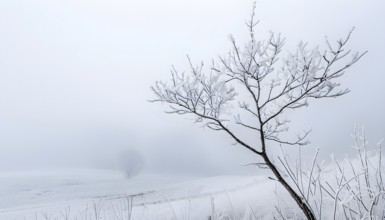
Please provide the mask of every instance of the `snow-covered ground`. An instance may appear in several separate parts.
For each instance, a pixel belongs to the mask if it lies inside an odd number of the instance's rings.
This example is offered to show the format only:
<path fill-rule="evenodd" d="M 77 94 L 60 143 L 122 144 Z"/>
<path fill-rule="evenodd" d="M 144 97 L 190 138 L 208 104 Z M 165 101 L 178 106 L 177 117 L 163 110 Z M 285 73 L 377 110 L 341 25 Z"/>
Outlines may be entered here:
<path fill-rule="evenodd" d="M 248 216 L 264 216 L 271 215 L 271 208 L 278 204 L 277 195 L 286 195 L 276 182 L 264 176 L 231 176 L 201 177 L 166 175 L 143 173 L 131 179 L 127 179 L 120 172 L 103 170 L 67 170 L 63 171 L 25 172 L 0 173 L 0 219 L 89 219 L 127 219 L 127 215 L 131 212 L 131 219 L 208 219 L 208 215 L 226 218 L 226 214 L 233 217 L 249 219 Z M 282 198 L 278 202 L 285 202 Z M 287 203 L 285 207 L 291 207 Z"/>

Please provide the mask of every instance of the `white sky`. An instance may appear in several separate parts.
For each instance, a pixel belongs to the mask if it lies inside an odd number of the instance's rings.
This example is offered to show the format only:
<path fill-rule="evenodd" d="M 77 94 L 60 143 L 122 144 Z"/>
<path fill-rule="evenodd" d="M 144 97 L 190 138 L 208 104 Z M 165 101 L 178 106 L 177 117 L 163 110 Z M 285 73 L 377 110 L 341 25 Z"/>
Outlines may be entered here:
<path fill-rule="evenodd" d="M 231 145 L 231 141 L 224 136 L 192 124 L 187 118 L 164 114 L 165 106 L 146 102 L 153 97 L 149 88 L 157 79 L 168 79 L 170 66 L 174 64 L 179 70 L 187 67 L 185 55 L 189 54 L 193 60 L 210 62 L 212 58 L 225 53 L 231 47 L 227 36 L 232 33 L 241 44 L 248 36 L 244 23 L 249 15 L 252 2 L 235 0 L 150 0 L 144 1 L 118 0 L 4 0 L 0 2 L 0 169 L 21 168 L 30 168 L 52 164 L 71 164 L 75 166 L 92 166 L 99 162 L 103 166 L 110 163 L 119 151 L 127 147 L 139 147 L 149 158 L 175 151 L 199 158 L 200 152 L 207 152 L 206 159 L 218 164 L 227 163 L 232 166 L 251 159 L 245 152 Z M 365 126 L 371 144 L 385 137 L 385 74 L 384 70 L 385 32 L 385 2 L 381 0 L 310 0 L 260 0 L 257 5 L 257 18 L 261 20 L 257 33 L 263 39 L 270 30 L 283 33 L 287 40 L 287 50 L 291 49 L 301 40 L 308 41 L 310 45 L 323 44 L 325 34 L 332 40 L 344 36 L 353 26 L 357 27 L 349 46 L 356 51 L 369 50 L 368 54 L 348 72 L 341 83 L 353 91 L 349 94 L 335 100 L 325 100 L 311 103 L 311 107 L 287 115 L 293 122 L 293 131 L 312 127 L 312 147 L 320 147 L 323 156 L 335 151 L 340 154 L 348 150 L 351 143 L 350 134 L 354 123 Z"/>

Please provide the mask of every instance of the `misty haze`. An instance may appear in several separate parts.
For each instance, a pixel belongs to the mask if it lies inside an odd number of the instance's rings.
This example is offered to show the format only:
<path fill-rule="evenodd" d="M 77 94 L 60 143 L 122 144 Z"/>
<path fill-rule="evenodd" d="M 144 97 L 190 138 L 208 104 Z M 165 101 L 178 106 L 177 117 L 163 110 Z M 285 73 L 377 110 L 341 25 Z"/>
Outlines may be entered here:
<path fill-rule="evenodd" d="M 184 220 L 331 219 L 385 219 L 385 190 L 382 140 L 385 136 L 385 76 L 383 68 L 385 45 L 385 2 L 379 0 L 357 1 L 311 1 L 299 0 L 287 1 L 183 0 L 148 1 L 116 0 L 5 0 L 0 2 L 0 220 L 28 219 L 35 220 L 133 220 L 180 219 Z"/>

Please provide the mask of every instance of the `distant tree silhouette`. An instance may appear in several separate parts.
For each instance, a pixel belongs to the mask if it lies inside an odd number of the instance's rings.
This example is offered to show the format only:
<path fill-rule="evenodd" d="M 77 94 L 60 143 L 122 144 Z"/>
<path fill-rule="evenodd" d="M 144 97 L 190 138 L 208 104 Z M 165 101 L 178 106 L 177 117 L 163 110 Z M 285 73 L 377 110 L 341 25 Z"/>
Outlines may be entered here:
<path fill-rule="evenodd" d="M 139 174 L 143 168 L 145 164 L 145 161 L 143 156 L 138 150 L 134 148 L 130 148 L 120 153 L 118 163 L 119 168 L 124 172 L 127 178 L 131 178 Z"/>

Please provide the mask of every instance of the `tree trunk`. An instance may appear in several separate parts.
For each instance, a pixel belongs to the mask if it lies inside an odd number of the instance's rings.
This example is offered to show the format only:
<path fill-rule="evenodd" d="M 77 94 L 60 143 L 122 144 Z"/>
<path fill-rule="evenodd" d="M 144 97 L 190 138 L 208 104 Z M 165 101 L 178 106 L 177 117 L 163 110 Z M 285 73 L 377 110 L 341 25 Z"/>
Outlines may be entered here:
<path fill-rule="evenodd" d="M 270 160 L 267 155 L 265 151 L 261 156 L 262 156 L 266 164 L 269 168 L 274 174 L 277 179 L 285 188 L 296 202 L 307 218 L 309 220 L 316 220 L 315 216 L 313 212 L 310 208 L 305 202 L 297 193 L 286 181 L 282 176 L 276 167 Z"/>

